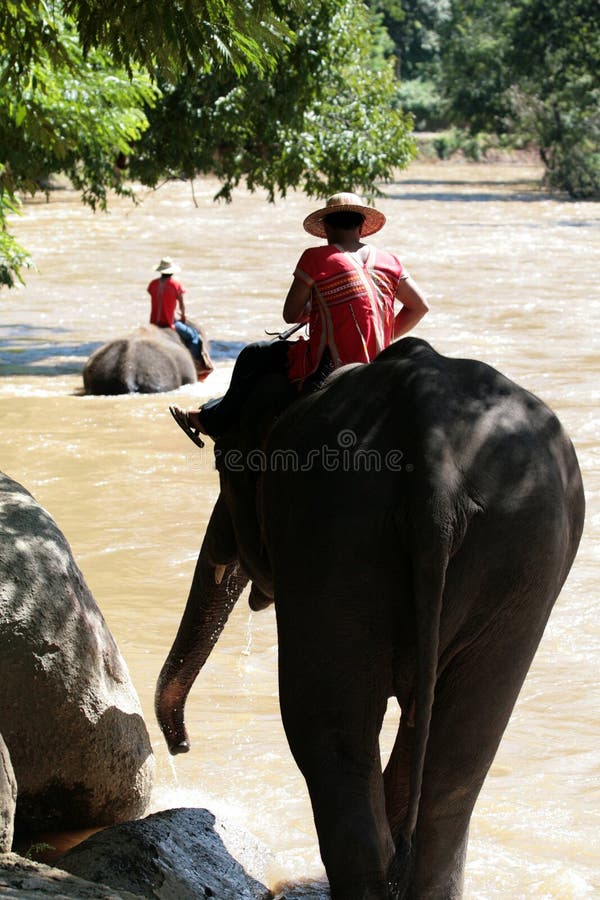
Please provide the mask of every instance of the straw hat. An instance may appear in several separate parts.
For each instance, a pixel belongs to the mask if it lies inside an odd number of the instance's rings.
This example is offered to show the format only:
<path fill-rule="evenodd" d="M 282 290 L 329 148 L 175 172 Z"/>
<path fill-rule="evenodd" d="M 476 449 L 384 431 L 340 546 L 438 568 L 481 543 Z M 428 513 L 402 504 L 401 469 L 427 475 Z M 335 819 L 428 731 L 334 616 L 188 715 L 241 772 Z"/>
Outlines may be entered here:
<path fill-rule="evenodd" d="M 367 236 L 375 233 L 381 229 L 386 222 L 386 218 L 381 212 L 370 206 L 366 206 L 361 198 L 356 194 L 348 192 L 340 192 L 327 199 L 326 206 L 310 214 L 303 222 L 304 229 L 309 233 L 315 236 L 325 238 L 326 236 L 323 220 L 327 214 L 344 211 L 360 213 L 365 219 L 361 232 L 361 236 Z"/>
<path fill-rule="evenodd" d="M 174 263 L 170 257 L 164 257 L 160 262 L 156 268 L 156 272 L 157 271 L 164 275 L 171 275 L 180 270 Z"/>

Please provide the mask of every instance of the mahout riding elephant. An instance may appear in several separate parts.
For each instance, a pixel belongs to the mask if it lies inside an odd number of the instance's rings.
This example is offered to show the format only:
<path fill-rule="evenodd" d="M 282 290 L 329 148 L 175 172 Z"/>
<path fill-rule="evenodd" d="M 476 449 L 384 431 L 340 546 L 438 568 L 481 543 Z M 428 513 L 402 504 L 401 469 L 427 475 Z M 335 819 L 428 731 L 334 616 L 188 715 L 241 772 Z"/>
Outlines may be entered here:
<path fill-rule="evenodd" d="M 330 377 L 323 388 L 288 405 L 287 386 L 271 377 L 259 383 L 236 429 L 214 445 L 222 487 L 205 535 L 181 625 L 157 683 L 155 711 L 172 754 L 190 750 L 183 714 L 186 697 L 248 579 L 253 581 L 250 604 L 258 609 L 274 598 L 278 633 L 281 714 L 291 751 L 306 780 L 332 896 L 338 900 L 381 898 L 460 898 L 470 816 L 554 604 L 573 561 L 582 530 L 584 511 L 582 482 L 574 449 L 554 414 L 540 400 L 483 362 L 442 357 L 423 340 L 407 338 L 386 349 L 371 364 L 345 367 Z M 384 773 L 381 768 L 379 734 L 388 698 L 397 697 L 402 713 L 395 744 Z"/>
<path fill-rule="evenodd" d="M 145 325 L 139 327 L 126 337 L 114 339 L 97 349 L 88 359 L 83 370 L 84 389 L 87 394 L 102 395 L 111 395 L 127 393 L 156 393 L 174 390 L 184 385 L 205 379 L 214 368 L 209 351 L 209 345 L 202 329 L 194 325 L 200 336 L 200 359 L 195 359 L 183 343 L 175 330 L 154 325 Z"/>

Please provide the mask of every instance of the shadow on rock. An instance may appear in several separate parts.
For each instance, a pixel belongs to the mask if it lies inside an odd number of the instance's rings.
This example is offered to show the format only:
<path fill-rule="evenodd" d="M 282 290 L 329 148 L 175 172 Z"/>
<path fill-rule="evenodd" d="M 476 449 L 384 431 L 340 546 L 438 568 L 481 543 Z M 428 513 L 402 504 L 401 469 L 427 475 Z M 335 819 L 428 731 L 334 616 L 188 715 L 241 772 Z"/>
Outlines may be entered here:
<path fill-rule="evenodd" d="M 114 824 L 145 814 L 152 786 L 154 762 L 149 736 L 143 719 L 141 707 L 125 663 L 63 535 L 51 517 L 24 488 L 0 472 L 0 729 L 10 755 L 18 788 L 14 830 L 24 832 Z"/>
<path fill-rule="evenodd" d="M 183 900 L 196 900 L 200 897 L 213 897 L 222 900 L 269 900 L 273 896 L 270 890 L 247 874 L 242 865 L 232 857 L 215 829 L 215 817 L 206 809 L 181 808 L 158 812 L 143 819 L 108 828 L 94 835 L 57 860 L 56 866 L 88 880 L 105 884 L 118 892 L 126 891 L 146 897 Z"/>
<path fill-rule="evenodd" d="M 0 896 L 12 898 L 27 898 L 27 900 L 42 900 L 53 897 L 62 900 L 69 898 L 76 900 L 145 900 L 145 898 L 123 891 L 115 892 L 105 885 L 95 884 L 52 867 L 37 863 L 14 854 L 0 855 Z"/>

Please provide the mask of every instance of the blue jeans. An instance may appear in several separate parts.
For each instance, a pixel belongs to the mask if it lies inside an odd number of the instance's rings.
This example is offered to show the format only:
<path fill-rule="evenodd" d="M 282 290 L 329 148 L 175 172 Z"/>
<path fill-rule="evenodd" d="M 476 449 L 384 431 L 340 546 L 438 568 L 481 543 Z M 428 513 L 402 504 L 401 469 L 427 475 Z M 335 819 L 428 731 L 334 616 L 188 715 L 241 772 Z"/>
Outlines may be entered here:
<path fill-rule="evenodd" d="M 201 359 L 200 336 L 197 330 L 190 325 L 181 321 L 175 321 L 175 329 L 180 338 L 194 358 L 199 360 Z"/>

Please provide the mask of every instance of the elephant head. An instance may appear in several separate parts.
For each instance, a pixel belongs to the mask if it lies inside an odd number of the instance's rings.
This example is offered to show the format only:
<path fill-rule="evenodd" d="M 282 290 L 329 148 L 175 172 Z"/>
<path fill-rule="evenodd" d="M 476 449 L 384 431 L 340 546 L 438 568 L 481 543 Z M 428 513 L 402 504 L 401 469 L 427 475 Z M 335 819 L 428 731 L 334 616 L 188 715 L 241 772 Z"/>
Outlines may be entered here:
<path fill-rule="evenodd" d="M 184 707 L 189 690 L 217 640 L 235 603 L 248 583 L 252 579 L 249 602 L 253 610 L 263 609 L 273 602 L 272 575 L 260 517 L 260 485 L 264 468 L 267 436 L 277 416 L 289 401 L 290 388 L 286 378 L 270 375 L 261 380 L 244 410 L 238 426 L 215 444 L 215 457 L 221 489 L 206 531 L 184 613 L 175 641 L 158 679 L 155 706 L 158 720 L 172 754 L 186 752 L 191 748 L 184 723 Z"/>
<path fill-rule="evenodd" d="M 215 446 L 221 491 L 208 527 L 179 632 L 159 678 L 155 710 L 172 753 L 190 749 L 182 718 L 186 696 L 248 578 L 254 583 L 251 601 L 258 607 L 274 598 L 278 629 L 280 705 L 288 744 L 306 780 L 333 898 L 460 897 L 470 815 L 554 603 L 573 560 L 582 530 L 584 493 L 573 447 L 552 412 L 539 400 L 482 362 L 441 357 L 427 343 L 409 337 L 389 347 L 373 363 L 339 370 L 318 391 L 289 404 L 284 384 L 263 380 L 244 410 L 241 423 Z M 393 695 L 403 709 L 399 731 L 386 771 L 382 774 L 378 739 L 387 701 Z"/>

